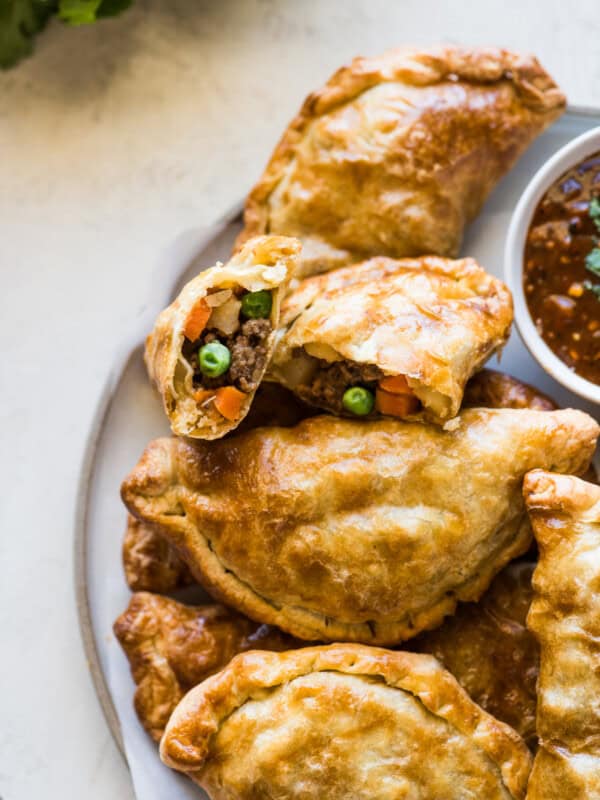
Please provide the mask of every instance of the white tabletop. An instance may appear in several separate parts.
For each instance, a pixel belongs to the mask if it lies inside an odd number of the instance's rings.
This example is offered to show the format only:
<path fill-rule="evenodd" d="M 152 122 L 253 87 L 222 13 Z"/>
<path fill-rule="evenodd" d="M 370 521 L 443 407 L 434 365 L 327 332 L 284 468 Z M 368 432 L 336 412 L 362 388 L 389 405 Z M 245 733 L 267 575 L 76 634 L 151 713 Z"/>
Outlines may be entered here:
<path fill-rule="evenodd" d="M 576 104 L 600 105 L 599 14 L 596 0 L 502 0 L 437 0 L 137 0 L 135 9 L 122 18 L 87 29 L 70 30 L 55 24 L 39 39 L 34 58 L 0 77 L 0 203 L 2 291 L 0 295 L 2 439 L 0 523 L 0 800 L 132 798 L 127 769 L 110 736 L 92 688 L 80 642 L 73 591 L 72 544 L 74 505 L 80 463 L 95 403 L 117 347 L 145 305 L 164 250 L 193 228 L 211 223 L 242 197 L 257 177 L 282 128 L 306 94 L 353 54 L 372 54 L 395 44 L 437 42 L 492 43 L 534 51 Z"/>

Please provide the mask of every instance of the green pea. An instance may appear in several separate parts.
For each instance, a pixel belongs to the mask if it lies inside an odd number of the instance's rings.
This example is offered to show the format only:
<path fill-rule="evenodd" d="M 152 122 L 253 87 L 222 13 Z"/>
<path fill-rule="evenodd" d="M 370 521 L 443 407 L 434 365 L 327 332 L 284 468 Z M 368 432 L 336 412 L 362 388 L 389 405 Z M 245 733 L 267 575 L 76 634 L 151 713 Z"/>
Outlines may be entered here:
<path fill-rule="evenodd" d="M 272 307 L 272 296 L 270 291 L 266 290 L 261 290 L 254 292 L 249 292 L 244 295 L 241 300 L 241 312 L 244 317 L 253 319 L 266 318 L 270 315 Z"/>
<path fill-rule="evenodd" d="M 215 378 L 223 374 L 229 369 L 231 362 L 231 354 L 228 348 L 218 341 L 213 341 L 201 347 L 198 353 L 198 361 L 201 372 L 208 377 Z"/>
<path fill-rule="evenodd" d="M 368 415 L 373 410 L 374 404 L 374 396 L 372 392 L 365 388 L 359 386 L 355 386 L 346 390 L 343 395 L 342 402 L 345 409 L 351 413 L 360 416 Z"/>

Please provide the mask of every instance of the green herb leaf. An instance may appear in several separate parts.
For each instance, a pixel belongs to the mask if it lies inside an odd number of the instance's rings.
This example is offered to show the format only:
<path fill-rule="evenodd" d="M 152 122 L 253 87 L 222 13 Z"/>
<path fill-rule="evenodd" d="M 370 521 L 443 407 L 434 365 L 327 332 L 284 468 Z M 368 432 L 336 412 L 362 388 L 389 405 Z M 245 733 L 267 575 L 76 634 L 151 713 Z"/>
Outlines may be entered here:
<path fill-rule="evenodd" d="M 596 247 L 587 255 L 585 260 L 586 268 L 591 272 L 596 275 L 600 277 L 600 248 Z"/>
<path fill-rule="evenodd" d="M 585 280 L 583 284 L 584 288 L 594 293 L 600 302 L 600 284 L 593 284 L 589 281 Z"/>
<path fill-rule="evenodd" d="M 588 213 L 598 228 L 600 229 L 600 196 L 594 196 L 590 201 Z"/>
<path fill-rule="evenodd" d="M 57 0 L 0 0 L 0 67 L 5 69 L 13 66 L 32 52 L 34 36 L 45 27 L 50 16 L 55 12 L 57 5 Z"/>
<path fill-rule="evenodd" d="M 75 26 L 89 24 L 95 22 L 97 18 L 97 12 L 102 0 L 59 0 L 59 10 L 58 14 L 60 19 L 69 25 Z"/>

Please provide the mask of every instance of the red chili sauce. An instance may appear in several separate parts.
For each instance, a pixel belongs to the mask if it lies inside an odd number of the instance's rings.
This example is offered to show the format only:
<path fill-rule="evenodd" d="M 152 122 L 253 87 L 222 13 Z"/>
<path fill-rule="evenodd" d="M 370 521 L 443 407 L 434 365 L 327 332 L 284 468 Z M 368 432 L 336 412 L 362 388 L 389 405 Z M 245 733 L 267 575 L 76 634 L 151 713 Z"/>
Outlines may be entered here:
<path fill-rule="evenodd" d="M 547 191 L 537 207 L 527 235 L 524 259 L 524 290 L 530 313 L 540 335 L 557 356 L 576 373 L 594 383 L 600 385 L 600 276 L 586 266 L 586 257 L 599 246 L 600 232 L 600 217 L 594 213 L 594 204 L 600 203 L 600 152 L 573 167 L 558 179 Z"/>

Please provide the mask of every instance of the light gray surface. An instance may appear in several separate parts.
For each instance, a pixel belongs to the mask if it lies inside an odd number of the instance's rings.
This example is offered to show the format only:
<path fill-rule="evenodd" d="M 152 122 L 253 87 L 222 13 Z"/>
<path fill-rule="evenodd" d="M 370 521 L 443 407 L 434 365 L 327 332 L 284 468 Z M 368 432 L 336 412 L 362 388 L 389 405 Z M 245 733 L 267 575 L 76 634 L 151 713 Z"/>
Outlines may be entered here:
<path fill-rule="evenodd" d="M 396 43 L 445 41 L 488 42 L 535 50 L 575 103 L 600 105 L 600 67 L 597 45 L 600 28 L 597 0 L 580 0 L 567 6 L 560 0 L 465 0 L 452 4 L 439 0 L 359 0 L 140 0 L 129 16 L 86 30 L 71 31 L 54 24 L 39 41 L 36 58 L 0 78 L 0 202 L 2 291 L 0 295 L 2 419 L 0 582 L 0 795 L 3 800 L 132 798 L 129 777 L 104 721 L 89 678 L 79 639 L 72 581 L 72 532 L 77 482 L 87 436 L 101 389 L 118 348 L 147 304 L 162 256 L 176 242 L 186 245 L 186 233 L 221 216 L 252 185 L 283 126 L 309 89 L 319 85 L 335 67 L 356 53 L 373 53 Z"/>

